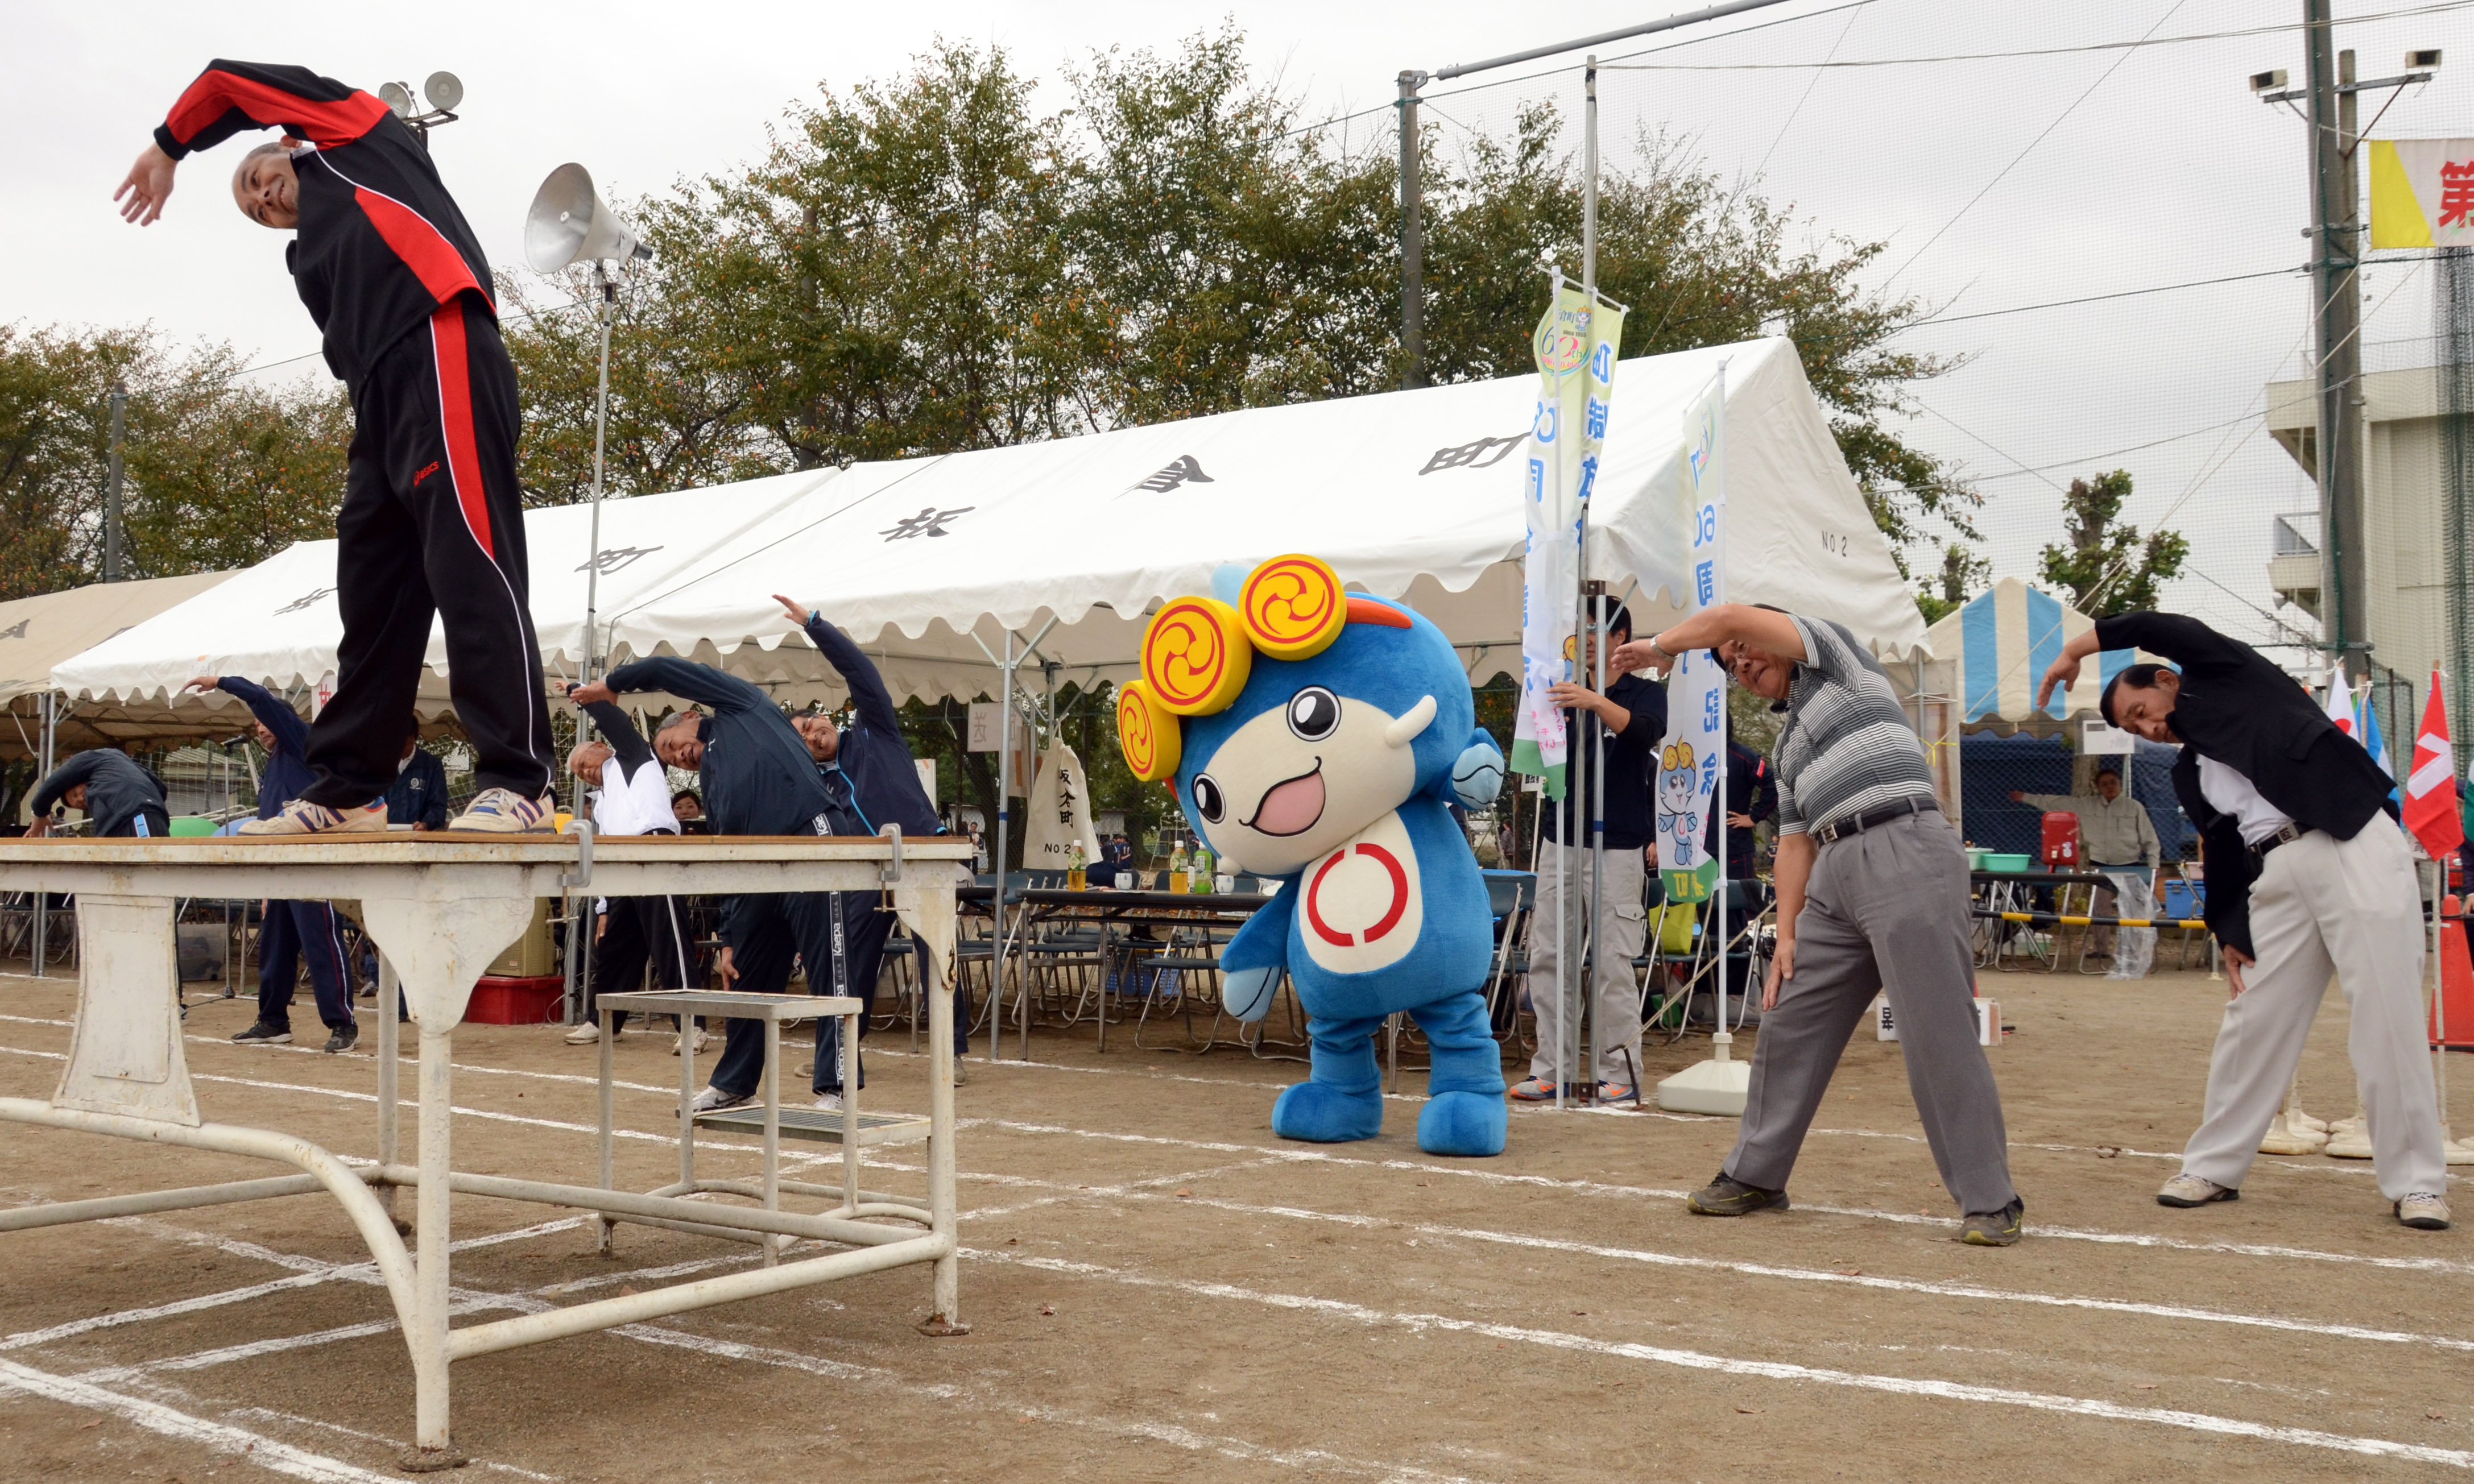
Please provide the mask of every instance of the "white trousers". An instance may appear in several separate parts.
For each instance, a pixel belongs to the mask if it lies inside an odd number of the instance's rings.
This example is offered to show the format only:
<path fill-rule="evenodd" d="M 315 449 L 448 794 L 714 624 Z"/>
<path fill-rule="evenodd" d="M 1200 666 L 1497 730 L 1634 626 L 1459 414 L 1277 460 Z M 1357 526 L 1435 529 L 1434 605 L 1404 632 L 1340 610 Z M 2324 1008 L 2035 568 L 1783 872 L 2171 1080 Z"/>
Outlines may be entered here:
<path fill-rule="evenodd" d="M 2333 973 L 2347 998 L 2351 1021 L 2348 1051 L 2368 1120 L 2378 1188 L 2391 1203 L 2409 1193 L 2444 1191 L 2444 1168 L 2422 993 L 2424 925 L 2412 856 L 2396 824 L 2380 813 L 2348 842 L 2316 830 L 2270 852 L 2250 894 L 2250 929 L 2258 962 L 2245 971 L 2246 990 L 2227 1005 L 2214 1050 L 2201 1124 L 2185 1149 L 2184 1170 L 2220 1185 L 2239 1188 L 2292 1082 L 2306 1038 Z"/>
<path fill-rule="evenodd" d="M 1637 849 L 1606 850 L 1603 940 L 1596 951 L 1592 1007 L 1601 1050 L 1594 1080 L 1637 1087 L 1639 1074 L 1641 1027 L 1639 984 L 1633 963 L 1644 945 L 1646 915 L 1642 904 L 1645 872 L 1641 851 Z M 1538 1037 L 1532 1075 L 1552 1085 L 1558 1079 L 1562 1041 L 1572 1022 L 1555 991 L 1562 945 L 1563 875 L 1572 858 L 1555 842 L 1540 842 L 1537 903 L 1529 930 L 1529 990 Z M 1585 930 L 1590 894 L 1591 855 L 1587 850 L 1578 851 L 1576 881 Z M 1586 1031 L 1577 1056 L 1561 1064 L 1561 1081 L 1576 1084 L 1584 1081 L 1589 1047 Z M 1577 1003 L 1579 985 L 1565 989 Z"/>

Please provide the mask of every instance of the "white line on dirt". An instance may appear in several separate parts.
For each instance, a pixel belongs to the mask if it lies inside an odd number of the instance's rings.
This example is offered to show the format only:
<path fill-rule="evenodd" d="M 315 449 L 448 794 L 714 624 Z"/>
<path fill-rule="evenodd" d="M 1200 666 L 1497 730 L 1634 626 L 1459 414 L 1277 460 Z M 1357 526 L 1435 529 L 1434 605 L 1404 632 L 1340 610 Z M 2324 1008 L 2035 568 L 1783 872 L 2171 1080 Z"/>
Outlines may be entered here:
<path fill-rule="evenodd" d="M 1396 1230 L 1421 1235 L 1755 1277 L 1956 1298 L 2131 1314 L 2146 1317 L 2235 1325 L 2340 1338 L 2474 1352 L 2474 1341 L 2441 1335 L 2313 1322 L 2199 1307 L 1995 1288 L 1961 1282 L 1897 1279 L 1835 1271 L 1697 1257 L 1498 1231 L 1454 1227 L 1285 1206 L 1269 1206 L 1200 1196 L 1176 1196 L 1166 1201 L 1249 1216 L 1337 1224 L 1369 1231 Z M 1024 1177 L 1003 1177 L 1007 1185 L 1047 1185 L 1064 1192 L 1051 1199 L 1063 1203 L 1079 1196 L 1162 1201 L 1157 1187 L 1248 1167 L 1233 1165 L 1179 1177 L 1111 1186 L 1069 1186 Z M 965 1220 L 1009 1214 L 1025 1207 L 962 1212 Z"/>
<path fill-rule="evenodd" d="M 227 1415 L 234 1419 L 260 1420 L 326 1430 L 365 1442 L 390 1448 L 400 1447 L 395 1440 L 328 1422 L 265 1408 L 240 1408 Z M 520 1477 L 555 1484 L 560 1476 L 541 1472 L 496 1461 L 477 1459 L 472 1461 L 472 1467 L 487 1469 Z"/>
<path fill-rule="evenodd" d="M 1250 1152 L 1336 1166 L 1380 1168 L 1617 1199 L 1684 1199 L 1689 1191 L 1637 1186 L 1405 1160 L 1379 1160 L 1339 1155 L 1317 1149 L 1293 1150 L 995 1119 L 971 1121 L 1010 1132 L 1050 1134 L 1107 1141 L 1132 1141 L 1223 1153 Z M 2217 1255 L 2232 1255 L 2357 1264 L 2405 1271 L 2474 1275 L 2474 1262 L 2438 1257 L 2396 1257 L 2253 1243 L 2195 1241 L 2160 1235 L 2050 1227 L 2038 1224 L 2028 1228 L 2033 1236 Z M 1903 1224 L 1950 1227 L 1953 1218 L 1870 1209 L 1798 1203 L 1793 1209 Z"/>
<path fill-rule="evenodd" d="M 2125 1406 L 2105 1400 L 1947 1381 L 1862 1373 L 1737 1357 L 1427 1314 L 1380 1310 L 1348 1302 L 1256 1290 L 1230 1284 L 1158 1277 L 1059 1258 L 964 1248 L 963 1257 L 1201 1297 L 1236 1301 L 1370 1324 L 1460 1333 L 1719 1374 L 1824 1384 L 1913 1397 L 2011 1406 L 2121 1422 L 2135 1422 L 2371 1456 L 2392 1457 L 2474 1470 L 2474 1452 L 2257 1423 L 2185 1410 Z"/>
<path fill-rule="evenodd" d="M 105 1412 L 158 1434 L 199 1444 L 289 1476 L 327 1484 L 402 1484 L 397 1475 L 379 1472 L 318 1454 L 227 1423 L 203 1419 L 152 1400 L 130 1397 L 80 1380 L 42 1372 L 12 1360 L 0 1359 L 0 1386 L 84 1409 Z"/>

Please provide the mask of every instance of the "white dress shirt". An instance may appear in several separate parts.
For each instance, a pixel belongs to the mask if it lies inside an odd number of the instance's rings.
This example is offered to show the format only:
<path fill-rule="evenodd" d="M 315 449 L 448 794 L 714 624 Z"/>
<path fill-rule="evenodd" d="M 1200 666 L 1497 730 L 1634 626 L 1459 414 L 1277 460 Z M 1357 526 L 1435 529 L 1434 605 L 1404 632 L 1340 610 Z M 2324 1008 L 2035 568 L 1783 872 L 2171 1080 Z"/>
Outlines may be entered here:
<path fill-rule="evenodd" d="M 2203 755 L 2196 763 L 2201 793 L 2212 807 L 2236 819 L 2240 834 L 2246 845 L 2256 846 L 2273 837 L 2282 829 L 2294 822 L 2265 800 L 2247 777 L 2239 771 Z"/>

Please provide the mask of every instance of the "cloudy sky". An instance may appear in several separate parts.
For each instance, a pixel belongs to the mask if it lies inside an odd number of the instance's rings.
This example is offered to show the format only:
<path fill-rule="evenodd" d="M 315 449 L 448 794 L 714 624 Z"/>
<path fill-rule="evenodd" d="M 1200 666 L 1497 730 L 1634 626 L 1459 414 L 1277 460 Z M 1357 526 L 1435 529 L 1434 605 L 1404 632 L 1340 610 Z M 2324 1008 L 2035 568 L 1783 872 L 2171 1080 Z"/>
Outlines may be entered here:
<path fill-rule="evenodd" d="M 1966 364 L 1916 391 L 1911 435 L 1982 481 L 1988 550 L 2003 574 L 2030 575 L 2037 546 L 2059 536 L 2056 490 L 2074 473 L 2126 467 L 2138 481 L 2133 519 L 2170 522 L 2194 537 L 2199 572 L 2171 596 L 2255 638 L 2270 636 L 2264 571 L 2270 515 L 2316 505 L 2310 486 L 2259 429 L 2262 385 L 2307 367 L 2304 280 L 2306 184 L 2302 122 L 2247 95 L 2245 75 L 2279 65 L 2301 77 L 2300 0 L 2101 0 L 2036 7 L 1953 0 L 1791 0 L 1769 11 L 1608 48 L 1635 68 L 1603 73 L 1604 133 L 1613 159 L 1648 132 L 1682 139 L 1710 167 L 1796 210 L 1805 234 L 1886 243 L 1869 281 L 1922 298 L 1940 317 L 1910 340 Z M 938 36 L 1004 44 L 1059 108 L 1058 69 L 1103 47 L 1163 47 L 1233 16 L 1256 57 L 1319 117 L 1383 107 L 1402 66 L 1432 69 L 1654 17 L 1683 5 L 1257 0 L 1237 6 L 954 0 L 934 7 L 763 4 L 531 7 L 434 2 L 379 12 L 315 8 L 277 26 L 263 11 L 147 4 L 24 7 L 10 18 L 12 86 L 1 95 L 0 323 L 151 323 L 178 340 L 229 340 L 263 365 L 312 353 L 317 340 L 279 266 L 279 240 L 223 203 L 228 147 L 186 171 L 164 220 L 142 231 L 121 225 L 108 197 L 171 100 L 208 56 L 302 62 L 366 86 L 449 68 L 467 84 L 466 118 L 435 136 L 441 166 L 495 261 L 518 262 L 520 216 L 540 178 L 563 159 L 585 160 L 615 193 L 641 193 L 758 155 L 786 104 L 895 70 Z M 2391 74 L 2407 46 L 2445 47 L 2458 69 L 2400 97 L 2379 132 L 2399 136 L 2474 133 L 2474 3 L 2340 0 L 2341 44 L 2358 48 L 2364 77 Z M 1578 70 L 1548 61 L 1429 88 L 1449 149 L 1473 132 L 1502 130 L 1523 98 L 1555 97 L 1578 117 Z M 2427 350 L 2429 269 L 2408 262 L 2367 270 L 2372 366 L 2411 364 Z M 1345 125 L 1358 140 L 1390 127 L 1386 109 Z"/>

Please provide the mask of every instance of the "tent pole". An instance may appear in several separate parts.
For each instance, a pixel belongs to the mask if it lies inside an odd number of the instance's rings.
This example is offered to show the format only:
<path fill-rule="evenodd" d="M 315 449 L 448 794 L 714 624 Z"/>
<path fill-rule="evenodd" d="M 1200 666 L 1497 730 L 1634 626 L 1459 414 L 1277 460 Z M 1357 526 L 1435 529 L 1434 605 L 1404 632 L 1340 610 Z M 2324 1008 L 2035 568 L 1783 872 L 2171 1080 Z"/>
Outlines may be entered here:
<path fill-rule="evenodd" d="M 35 977 L 44 977 L 48 924 L 46 894 L 38 891 L 35 895 L 33 948 Z M 53 773 L 56 739 L 56 697 L 48 689 L 44 695 L 43 752 L 42 777 Z"/>
<path fill-rule="evenodd" d="M 1005 898 L 1009 837 L 1010 747 L 1015 659 L 1013 655 L 1014 634 L 1007 629 L 1004 657 L 1000 663 L 1001 686 L 1000 708 L 1000 756 L 996 854 L 991 863 L 993 880 L 992 902 L 997 937 L 991 978 L 990 1033 L 990 1062 L 1001 1061 L 1003 990 L 1008 943 Z"/>

